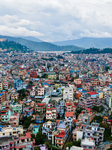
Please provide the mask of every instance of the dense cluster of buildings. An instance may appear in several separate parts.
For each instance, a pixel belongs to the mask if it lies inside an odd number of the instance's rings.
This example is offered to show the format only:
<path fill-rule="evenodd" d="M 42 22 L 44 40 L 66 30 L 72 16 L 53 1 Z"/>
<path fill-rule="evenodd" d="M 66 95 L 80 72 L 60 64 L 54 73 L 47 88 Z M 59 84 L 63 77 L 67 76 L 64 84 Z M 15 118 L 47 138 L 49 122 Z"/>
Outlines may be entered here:
<path fill-rule="evenodd" d="M 95 116 L 99 116 L 103 117 L 103 124 L 108 124 L 110 128 L 112 123 L 111 119 L 112 97 L 112 56 L 109 54 L 80 54 L 64 53 L 60 52 L 56 53 L 39 53 L 35 52 L 29 53 L 21 53 L 12 52 L 8 53 L 1 53 L 0 60 L 0 149 L 5 150 L 5 148 L 13 150 L 15 149 L 19 150 L 24 149 L 33 149 L 37 146 L 35 140 L 31 138 L 31 134 L 37 134 L 41 130 L 43 135 L 46 135 L 46 139 L 50 144 L 55 146 L 59 149 L 65 149 L 67 143 L 69 142 L 81 140 L 80 147 L 74 146 L 71 147 L 70 150 L 95 150 L 96 145 L 97 145 L 104 141 L 105 128 L 101 126 L 101 124 L 94 120 Z M 23 125 L 21 125 L 21 120 L 25 117 L 30 118 L 28 117 L 32 116 L 33 123 L 27 128 L 23 128 Z M 40 145 L 41 150 L 47 150 L 46 145 L 41 145 L 41 142 Z M 103 108 L 102 112 L 99 113 L 96 107 L 100 110 L 101 106 Z M 42 126 L 40 129 L 40 125 Z"/>

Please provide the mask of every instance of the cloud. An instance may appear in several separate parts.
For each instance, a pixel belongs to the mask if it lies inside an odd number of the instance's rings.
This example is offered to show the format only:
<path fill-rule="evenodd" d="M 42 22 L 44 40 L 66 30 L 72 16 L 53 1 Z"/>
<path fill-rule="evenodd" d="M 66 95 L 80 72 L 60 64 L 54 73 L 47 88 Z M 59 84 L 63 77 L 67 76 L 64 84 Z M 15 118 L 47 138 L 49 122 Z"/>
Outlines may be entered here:
<path fill-rule="evenodd" d="M 0 0 L 0 34 L 6 35 L 17 36 L 34 36 L 43 40 L 48 41 L 59 41 L 63 40 L 74 39 L 84 37 L 112 37 L 112 24 L 111 20 L 112 16 L 112 11 L 111 7 L 112 5 L 112 1 L 110 0 L 96 0 L 92 1 L 88 0 L 31 0 L 21 0 L 23 1 L 17 0 L 3 0 L 5 1 Z"/>

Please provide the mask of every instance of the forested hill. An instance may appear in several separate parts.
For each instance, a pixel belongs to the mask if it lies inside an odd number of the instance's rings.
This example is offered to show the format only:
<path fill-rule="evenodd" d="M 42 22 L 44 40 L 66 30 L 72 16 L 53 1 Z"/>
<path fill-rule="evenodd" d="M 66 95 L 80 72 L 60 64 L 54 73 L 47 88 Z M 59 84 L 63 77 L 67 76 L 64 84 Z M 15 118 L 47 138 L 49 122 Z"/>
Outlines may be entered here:
<path fill-rule="evenodd" d="M 84 49 L 84 48 L 79 47 L 72 45 L 62 46 L 58 46 L 54 44 L 47 42 L 42 42 L 44 41 L 37 42 L 21 38 L 18 37 L 17 39 L 17 37 L 5 36 L 0 35 L 0 39 L 4 39 L 4 38 L 8 40 L 9 41 L 13 41 L 25 46 L 31 50 L 38 51 L 76 51 Z"/>
<path fill-rule="evenodd" d="M 82 54 L 80 53 L 86 54 L 90 54 L 90 53 L 94 54 L 107 53 L 112 53 L 112 48 L 99 49 L 95 48 L 91 48 L 89 49 L 77 51 L 73 51 L 70 53 L 77 54 Z"/>
<path fill-rule="evenodd" d="M 24 53 L 30 51 L 27 47 L 13 41 L 9 41 L 8 40 L 1 42 L 0 40 L 0 51 L 2 51 L 6 52 L 4 51 L 9 52 L 11 51 L 22 52 Z"/>

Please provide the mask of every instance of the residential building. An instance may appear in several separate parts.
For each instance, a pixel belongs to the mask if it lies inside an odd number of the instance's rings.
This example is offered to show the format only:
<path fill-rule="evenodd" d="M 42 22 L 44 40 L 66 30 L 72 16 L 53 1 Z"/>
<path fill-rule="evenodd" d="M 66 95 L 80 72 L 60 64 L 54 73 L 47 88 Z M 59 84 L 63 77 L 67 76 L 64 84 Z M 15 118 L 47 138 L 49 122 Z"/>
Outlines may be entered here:
<path fill-rule="evenodd" d="M 90 138 L 90 137 L 94 139 L 96 143 L 103 142 L 104 138 L 104 134 L 105 128 L 99 127 L 99 123 L 92 123 L 91 125 L 87 125 L 84 131 L 84 137 Z"/>
<path fill-rule="evenodd" d="M 17 138 L 14 138 L 14 147 L 16 150 L 20 150 L 24 148 L 29 149 L 30 147 L 30 150 L 31 150 L 34 144 L 35 144 L 35 142 L 34 138 L 32 142 L 30 133 L 25 133 L 25 136 L 21 136 Z"/>
<path fill-rule="evenodd" d="M 88 97 L 84 96 L 85 97 L 80 97 L 79 100 L 79 107 L 86 108 L 91 108 L 95 105 L 99 107 L 101 106 L 101 99 L 97 98 L 94 98 L 90 97 L 92 98 Z"/>
<path fill-rule="evenodd" d="M 13 115 L 12 113 L 9 120 L 9 124 L 12 126 L 18 126 L 19 124 L 19 114 L 15 113 Z"/>
<path fill-rule="evenodd" d="M 56 80 L 57 75 L 55 74 L 49 74 L 48 77 L 48 79 L 55 80 Z"/>
<path fill-rule="evenodd" d="M 72 112 L 65 112 L 65 120 L 67 124 L 68 126 L 69 124 L 70 130 L 71 132 L 73 122 L 74 122 L 75 119 L 76 121 L 76 117 L 74 113 Z"/>
<path fill-rule="evenodd" d="M 6 91 L 7 89 L 8 91 L 9 83 L 8 81 L 4 81 L 3 83 L 3 87 Z"/>
<path fill-rule="evenodd" d="M 107 95 L 106 98 L 106 105 L 110 108 L 112 108 L 112 95 Z"/>
<path fill-rule="evenodd" d="M 35 93 L 39 96 L 43 96 L 45 93 L 45 88 L 39 88 L 35 91 L 38 93 Z"/>
<path fill-rule="evenodd" d="M 4 109 L 2 106 L 1 115 L 1 122 L 4 123 L 8 123 L 10 119 L 11 114 L 11 110 L 8 108 L 4 107 Z"/>
<path fill-rule="evenodd" d="M 73 88 L 71 87 L 66 87 L 63 91 L 63 100 L 68 99 L 73 101 Z"/>
<path fill-rule="evenodd" d="M 19 135 L 23 134 L 23 126 L 14 127 L 10 126 L 5 127 L 1 128 L 0 135 L 0 137 L 7 137 L 14 136 L 18 137 Z"/>
<path fill-rule="evenodd" d="M 72 131 L 72 135 L 73 141 L 78 141 L 79 139 L 82 140 L 83 136 L 83 132 L 86 126 L 79 126 L 81 127 L 77 127 Z"/>
<path fill-rule="evenodd" d="M 46 110 L 46 119 L 50 120 L 57 119 L 57 111 L 55 107 L 50 107 L 48 106 Z"/>
<path fill-rule="evenodd" d="M 1 81 L 0 84 L 0 91 L 3 90 L 3 85 Z"/>
<path fill-rule="evenodd" d="M 22 104 L 12 104 L 10 105 L 12 109 L 13 114 L 14 113 L 18 113 L 21 114 L 23 110 Z"/>
<path fill-rule="evenodd" d="M 4 102 L 5 100 L 5 93 L 1 92 L 3 93 L 0 93 L 0 104 Z"/>
<path fill-rule="evenodd" d="M 32 70 L 31 69 L 30 77 L 35 78 L 37 78 L 37 72 Z"/>
<path fill-rule="evenodd" d="M 64 115 L 65 106 L 65 102 L 62 100 L 63 101 L 59 101 L 56 105 L 58 115 L 61 117 Z"/>
<path fill-rule="evenodd" d="M 5 149 L 10 150 L 14 150 L 14 142 L 12 137 L 0 137 L 0 149 L 3 150 Z"/>
<path fill-rule="evenodd" d="M 34 126 L 33 127 L 33 134 L 37 134 L 39 131 L 39 127 L 40 126 L 36 125 Z"/>
<path fill-rule="evenodd" d="M 70 131 L 69 126 L 65 124 L 66 123 L 61 121 L 59 125 L 57 126 L 57 130 L 52 133 L 52 144 L 57 146 L 59 148 L 57 149 L 62 149 L 68 137 Z"/>
<path fill-rule="evenodd" d="M 46 104 L 44 103 L 37 103 L 35 107 L 35 112 L 37 112 L 41 114 L 43 114 L 45 112 L 46 108 Z"/>
<path fill-rule="evenodd" d="M 48 140 L 51 140 L 52 138 L 52 132 L 57 129 L 57 124 L 58 123 L 49 121 L 45 123 L 44 122 L 42 129 L 42 134 L 45 134 L 48 138 Z"/>
<path fill-rule="evenodd" d="M 86 139 L 82 139 L 81 142 L 81 146 L 83 149 L 84 150 L 95 150 L 95 141 L 91 138 L 84 138 Z"/>

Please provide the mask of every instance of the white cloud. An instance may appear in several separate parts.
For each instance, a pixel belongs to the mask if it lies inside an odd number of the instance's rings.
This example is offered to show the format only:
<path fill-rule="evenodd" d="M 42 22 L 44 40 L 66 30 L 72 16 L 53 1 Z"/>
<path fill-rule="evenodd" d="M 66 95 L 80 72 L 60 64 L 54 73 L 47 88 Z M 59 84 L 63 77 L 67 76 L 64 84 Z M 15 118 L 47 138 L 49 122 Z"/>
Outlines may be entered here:
<path fill-rule="evenodd" d="M 34 36 L 41 39 L 48 41 L 57 41 L 77 38 L 84 37 L 112 37 L 112 24 L 111 20 L 112 16 L 112 8 L 111 10 L 112 5 L 112 1 L 110 0 L 96 0 L 92 1 L 88 0 L 31 0 L 21 0 L 23 1 L 17 0 L 4 0 L 0 0 L 0 34 L 6 35 L 27 36 Z"/>

